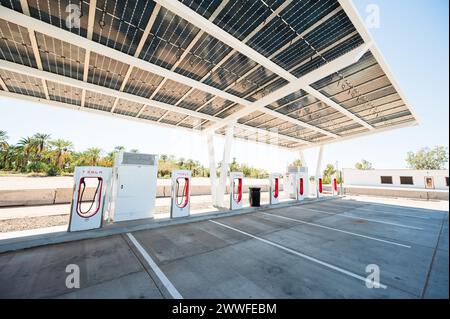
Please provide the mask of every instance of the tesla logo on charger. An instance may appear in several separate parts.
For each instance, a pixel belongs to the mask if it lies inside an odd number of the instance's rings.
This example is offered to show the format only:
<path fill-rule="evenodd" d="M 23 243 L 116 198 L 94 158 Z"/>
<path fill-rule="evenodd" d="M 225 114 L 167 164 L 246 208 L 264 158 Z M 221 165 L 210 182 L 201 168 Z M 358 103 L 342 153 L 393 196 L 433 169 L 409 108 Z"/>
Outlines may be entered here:
<path fill-rule="evenodd" d="M 89 170 L 87 171 L 83 170 L 82 173 L 85 174 L 101 174 L 104 172 L 100 171 L 94 170 Z"/>

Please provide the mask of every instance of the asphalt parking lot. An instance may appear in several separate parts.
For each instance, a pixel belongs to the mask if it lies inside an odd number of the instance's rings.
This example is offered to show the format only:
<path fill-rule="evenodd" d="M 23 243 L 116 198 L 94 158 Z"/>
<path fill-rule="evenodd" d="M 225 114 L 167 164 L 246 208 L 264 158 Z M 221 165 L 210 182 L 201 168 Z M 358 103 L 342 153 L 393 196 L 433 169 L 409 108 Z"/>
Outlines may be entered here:
<path fill-rule="evenodd" d="M 448 211 L 441 211 L 341 199 L 335 199 L 296 206 L 269 209 L 252 213 L 139 231 L 113 236 L 38 247 L 0 254 L 0 298 L 242 298 L 448 298 L 449 256 Z M 80 271 L 80 288 L 66 288 L 67 275 L 66 266 L 76 264 Z M 368 277 L 376 279 L 379 270 L 379 279 L 373 288 L 368 288 Z"/>

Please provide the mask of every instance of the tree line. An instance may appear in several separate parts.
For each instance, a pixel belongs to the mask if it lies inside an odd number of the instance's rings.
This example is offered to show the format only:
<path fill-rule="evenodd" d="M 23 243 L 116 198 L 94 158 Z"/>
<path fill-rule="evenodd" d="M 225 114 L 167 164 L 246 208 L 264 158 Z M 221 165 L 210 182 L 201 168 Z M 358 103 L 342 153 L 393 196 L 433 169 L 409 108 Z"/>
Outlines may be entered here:
<path fill-rule="evenodd" d="M 116 146 L 111 152 L 104 152 L 101 148 L 93 147 L 83 151 L 75 151 L 73 142 L 62 139 L 52 139 L 50 134 L 41 133 L 37 133 L 29 137 L 22 138 L 15 144 L 8 143 L 8 136 L 6 131 L 0 130 L 0 170 L 13 173 L 25 173 L 51 176 L 71 174 L 76 166 L 100 166 L 111 167 L 114 163 L 115 155 L 120 151 L 125 151 L 125 147 L 121 146 Z M 158 165 L 158 177 L 163 178 L 169 178 L 173 170 L 185 169 L 192 170 L 192 177 L 209 177 L 209 168 L 204 166 L 197 160 L 181 158 L 164 154 L 159 156 Z M 267 171 L 249 166 L 245 164 L 239 164 L 234 157 L 230 167 L 232 171 L 242 171 L 246 177 L 259 178 L 268 177 Z M 136 149 L 130 149 L 129 152 L 140 152 Z M 217 170 L 220 175 L 220 163 Z"/>
<path fill-rule="evenodd" d="M 96 147 L 89 148 L 84 151 L 75 151 L 73 142 L 62 139 L 52 139 L 50 134 L 37 133 L 29 137 L 22 138 L 15 144 L 9 144 L 7 132 L 0 130 L 0 170 L 4 171 L 37 174 L 53 176 L 73 173 L 74 166 L 104 166 L 109 167 L 113 166 L 115 155 L 122 150 L 126 149 L 122 146 L 116 146 L 111 152 L 105 152 L 101 149 Z M 433 148 L 423 148 L 416 152 L 408 152 L 405 160 L 409 168 L 430 170 L 437 169 L 443 169 L 448 163 L 448 148 L 440 145 Z M 192 159 L 178 158 L 168 155 L 160 155 L 158 163 L 158 178 L 169 178 L 173 170 L 182 169 L 192 170 L 192 177 L 209 177 L 209 168 L 205 167 L 198 161 Z M 246 164 L 239 164 L 234 157 L 229 167 L 231 171 L 242 171 L 246 177 L 259 178 L 268 178 L 267 170 L 252 167 Z M 323 173 L 323 183 L 329 183 L 336 172 L 334 165 L 328 163 Z M 373 164 L 364 159 L 355 164 L 355 168 L 363 170 L 373 169 Z M 297 159 L 290 165 L 297 166 L 302 166 L 301 160 Z M 217 168 L 218 176 L 220 173 L 220 162 Z M 138 149 L 130 149 L 129 152 L 138 152 Z"/>

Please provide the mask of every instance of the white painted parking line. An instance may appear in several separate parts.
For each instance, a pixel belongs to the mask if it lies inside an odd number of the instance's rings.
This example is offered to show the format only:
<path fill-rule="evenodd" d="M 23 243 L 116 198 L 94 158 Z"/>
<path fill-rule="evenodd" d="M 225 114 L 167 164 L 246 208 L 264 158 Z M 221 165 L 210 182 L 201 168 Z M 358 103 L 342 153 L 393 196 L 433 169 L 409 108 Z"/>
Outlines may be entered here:
<path fill-rule="evenodd" d="M 352 219 L 362 220 L 379 223 L 389 225 L 401 227 L 411 229 L 419 230 L 423 230 L 423 228 L 417 227 L 401 224 L 388 222 L 379 220 L 355 216 L 344 215 L 340 213 L 331 213 L 324 211 L 310 208 L 302 207 L 304 209 L 315 212 L 331 215 L 338 217 L 342 217 Z"/>
<path fill-rule="evenodd" d="M 364 202 L 364 204 L 381 207 L 382 208 L 389 208 L 408 211 L 412 211 L 423 214 L 438 213 L 446 213 L 449 211 L 436 209 L 428 208 L 415 207 L 409 206 L 405 206 L 390 204 L 386 204 L 375 202 Z M 353 203 L 347 203 L 348 200 L 343 199 L 338 202 L 339 203 L 349 204 L 351 205 Z"/>
<path fill-rule="evenodd" d="M 303 258 L 308 260 L 319 264 L 323 266 L 334 270 L 338 272 L 357 279 L 369 284 L 373 283 L 367 278 L 334 265 L 328 263 L 310 256 L 304 254 L 289 248 L 276 243 L 257 236 L 251 234 L 233 227 L 213 220 L 209 220 L 210 222 L 240 233 L 260 241 L 272 246 L 280 249 Z M 388 287 L 385 285 L 380 283 L 378 287 L 386 289 Z"/>
<path fill-rule="evenodd" d="M 389 211 L 374 209 L 364 208 L 364 206 L 356 206 L 358 207 L 347 206 L 338 204 L 333 207 L 334 206 L 328 206 L 324 205 L 327 207 L 334 208 L 339 208 L 353 210 L 359 210 L 376 213 L 389 214 L 393 216 L 401 216 L 414 218 L 421 219 L 430 220 L 431 218 L 432 217 L 427 217 L 400 213 Z M 370 206 L 372 205 L 367 205 Z"/>
<path fill-rule="evenodd" d="M 388 214 L 392 216 L 393 217 L 397 216 L 401 216 L 411 218 L 413 218 L 425 220 L 431 220 L 431 218 L 429 217 L 420 216 L 407 214 L 400 213 L 387 211 L 378 210 L 365 208 L 355 208 L 354 210 L 356 211 L 361 210 L 359 211 L 372 212 L 376 214 L 378 213 L 381 214 Z"/>
<path fill-rule="evenodd" d="M 385 240 L 378 238 L 364 235 L 344 230 L 336 228 L 318 224 L 304 221 L 279 215 L 271 214 L 263 212 L 260 213 L 266 215 L 267 215 L 283 219 L 294 221 L 303 224 L 335 231 L 351 235 L 368 239 L 393 245 L 394 245 L 406 248 L 411 248 L 411 246 L 391 241 Z"/>
<path fill-rule="evenodd" d="M 183 299 L 183 297 L 182 296 L 165 275 L 162 271 L 157 265 L 146 251 L 131 233 L 127 233 L 127 235 L 131 241 L 135 246 L 141 254 L 165 287 L 173 298 L 176 299 Z"/>

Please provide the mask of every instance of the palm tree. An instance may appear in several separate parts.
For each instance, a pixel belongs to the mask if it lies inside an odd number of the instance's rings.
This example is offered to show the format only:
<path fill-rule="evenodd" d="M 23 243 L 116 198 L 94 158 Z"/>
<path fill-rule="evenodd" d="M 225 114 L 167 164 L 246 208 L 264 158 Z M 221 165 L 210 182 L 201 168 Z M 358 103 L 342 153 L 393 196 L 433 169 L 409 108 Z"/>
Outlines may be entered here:
<path fill-rule="evenodd" d="M 39 155 L 46 149 L 48 142 L 50 139 L 50 134 L 41 133 L 37 133 L 33 135 L 33 139 L 35 140 L 36 150 Z"/>
<path fill-rule="evenodd" d="M 331 183 L 331 178 L 336 172 L 336 171 L 335 167 L 331 164 L 327 164 L 327 165 L 324 171 L 323 170 L 323 175 L 324 183 L 329 184 L 327 183 Z"/>
<path fill-rule="evenodd" d="M 362 159 L 361 162 L 359 162 L 355 164 L 355 168 L 359 170 L 372 170 L 373 168 L 372 163 L 369 162 L 369 161 Z"/>
<path fill-rule="evenodd" d="M 195 164 L 194 160 L 190 159 L 189 159 L 185 161 L 185 165 L 188 169 L 192 171 L 192 170 L 195 165 Z"/>
<path fill-rule="evenodd" d="M 36 141 L 31 137 L 24 137 L 26 138 L 21 138 L 17 144 L 21 149 L 23 153 L 23 157 L 21 159 L 17 159 L 20 164 L 16 165 L 16 169 L 20 169 L 23 170 L 28 164 L 31 155 L 33 155 L 36 150 Z"/>
<path fill-rule="evenodd" d="M 9 146 L 8 145 L 7 141 L 9 137 L 7 136 L 7 132 L 5 131 L 0 130 L 0 149 L 5 149 Z"/>
<path fill-rule="evenodd" d="M 89 165 L 96 166 L 98 162 L 100 159 L 102 150 L 99 148 L 90 148 L 83 153 L 83 158 L 85 158 L 87 163 L 89 163 Z"/>
<path fill-rule="evenodd" d="M 16 147 L 12 145 L 6 145 L 8 146 L 4 147 L 0 153 L 0 168 L 4 169 L 9 170 L 13 168 L 13 163 L 15 159 L 14 154 L 15 156 L 14 148 Z"/>
<path fill-rule="evenodd" d="M 179 158 L 176 164 L 179 166 L 179 169 L 184 169 L 185 164 L 185 160 L 182 156 L 181 158 Z"/>
<path fill-rule="evenodd" d="M 25 158 L 24 151 L 24 147 L 19 145 L 13 145 L 15 146 L 11 146 L 7 149 L 10 151 L 7 158 L 6 163 L 7 167 L 10 167 L 11 169 L 20 170 L 23 168 L 24 156 Z"/>
<path fill-rule="evenodd" d="M 130 149 L 130 152 L 133 153 L 137 153 L 140 151 L 137 149 Z"/>
<path fill-rule="evenodd" d="M 102 166 L 110 167 L 114 165 L 115 157 L 117 153 L 114 151 L 110 151 L 112 152 L 108 152 L 106 156 L 101 159 L 99 164 Z"/>
<path fill-rule="evenodd" d="M 73 149 L 73 143 L 69 141 L 61 139 L 57 139 L 49 142 L 50 145 L 54 148 L 53 152 L 54 156 L 54 163 L 58 168 L 62 168 L 63 164 L 64 164 L 65 160 Z"/>

